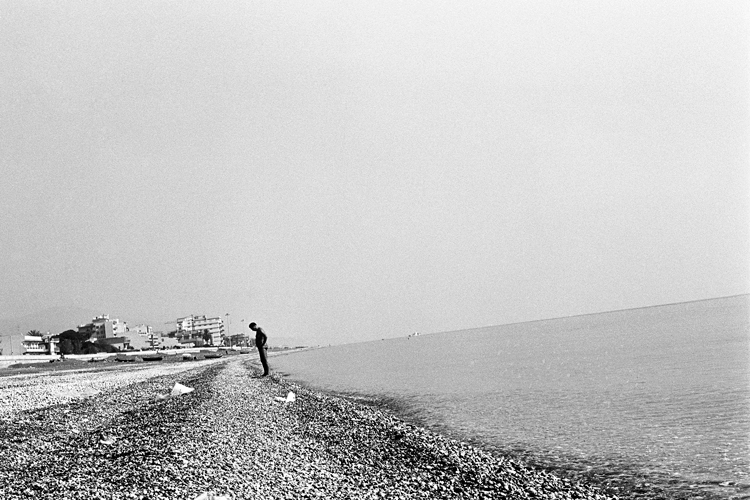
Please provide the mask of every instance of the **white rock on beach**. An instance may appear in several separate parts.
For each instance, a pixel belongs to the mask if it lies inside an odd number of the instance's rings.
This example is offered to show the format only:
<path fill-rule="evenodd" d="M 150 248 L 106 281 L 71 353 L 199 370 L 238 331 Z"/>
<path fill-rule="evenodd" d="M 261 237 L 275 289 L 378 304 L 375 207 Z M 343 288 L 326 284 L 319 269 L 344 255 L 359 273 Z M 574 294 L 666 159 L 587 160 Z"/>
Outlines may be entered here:
<path fill-rule="evenodd" d="M 276 397 L 275 400 L 281 402 L 289 403 L 297 401 L 296 400 L 296 396 L 294 392 L 290 391 L 289 391 L 286 397 L 287 398 L 280 397 Z"/>

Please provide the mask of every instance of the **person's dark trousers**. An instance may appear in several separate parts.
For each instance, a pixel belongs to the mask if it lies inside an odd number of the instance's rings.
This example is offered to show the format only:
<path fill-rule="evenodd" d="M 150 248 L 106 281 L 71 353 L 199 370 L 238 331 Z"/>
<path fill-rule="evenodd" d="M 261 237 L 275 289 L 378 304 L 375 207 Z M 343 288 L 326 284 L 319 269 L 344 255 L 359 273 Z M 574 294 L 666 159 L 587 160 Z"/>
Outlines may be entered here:
<path fill-rule="evenodd" d="M 266 355 L 266 350 L 264 346 L 258 346 L 258 350 L 260 358 L 261 363 L 263 367 L 264 373 L 263 371 L 263 376 L 267 376 L 269 373 L 269 368 Z"/>

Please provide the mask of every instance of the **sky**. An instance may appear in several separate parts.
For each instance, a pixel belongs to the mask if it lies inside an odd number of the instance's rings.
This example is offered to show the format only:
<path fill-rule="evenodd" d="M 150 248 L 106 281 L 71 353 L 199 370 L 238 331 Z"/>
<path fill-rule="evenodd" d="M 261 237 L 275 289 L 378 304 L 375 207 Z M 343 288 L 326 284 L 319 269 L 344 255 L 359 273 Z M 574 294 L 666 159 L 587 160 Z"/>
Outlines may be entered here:
<path fill-rule="evenodd" d="M 130 322 L 162 323 L 195 313 L 229 319 L 233 334 L 255 320 L 270 336 L 295 337 L 311 344 L 345 343 L 743 294 L 750 292 L 749 6 L 743 1 L 406 1 L 243 1 L 0 2 L 0 318 L 11 318 L 54 306 L 95 309 Z"/>

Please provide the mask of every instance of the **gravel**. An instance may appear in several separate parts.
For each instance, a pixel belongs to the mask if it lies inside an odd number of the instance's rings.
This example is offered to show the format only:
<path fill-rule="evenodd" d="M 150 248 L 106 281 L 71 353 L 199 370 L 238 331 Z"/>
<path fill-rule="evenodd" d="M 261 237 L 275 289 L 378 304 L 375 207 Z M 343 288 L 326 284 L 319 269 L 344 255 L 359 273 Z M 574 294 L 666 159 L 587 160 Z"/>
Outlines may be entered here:
<path fill-rule="evenodd" d="M 0 418 L 16 412 L 36 409 L 97 395 L 102 392 L 144 381 L 159 375 L 174 375 L 192 369 L 193 365 L 189 363 L 173 364 L 164 363 L 156 366 L 140 365 L 115 369 L 108 368 L 83 368 L 60 372 L 48 372 L 14 375 L 0 378 Z M 207 361 L 203 363 L 214 363 L 217 361 Z"/>
<path fill-rule="evenodd" d="M 386 410 L 309 390 L 274 377 L 258 378 L 248 357 L 237 357 L 186 365 L 158 365 L 145 369 L 127 368 L 95 377 L 85 373 L 0 379 L 0 498 L 104 498 L 193 499 L 206 491 L 236 499 L 335 498 L 388 499 L 478 498 L 615 499 L 590 486 L 527 467 L 515 461 L 496 457 L 478 449 L 401 421 Z M 161 400 L 176 382 L 196 389 L 188 394 Z M 297 394 L 295 402 L 279 402 L 291 391 Z"/>

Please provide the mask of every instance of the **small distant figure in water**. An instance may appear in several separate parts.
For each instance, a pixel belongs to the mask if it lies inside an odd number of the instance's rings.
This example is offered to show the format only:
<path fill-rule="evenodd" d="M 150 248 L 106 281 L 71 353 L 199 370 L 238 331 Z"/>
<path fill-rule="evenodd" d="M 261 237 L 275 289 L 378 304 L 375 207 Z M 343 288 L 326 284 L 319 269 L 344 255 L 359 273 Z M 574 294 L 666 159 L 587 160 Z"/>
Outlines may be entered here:
<path fill-rule="evenodd" d="M 267 337 L 262 328 L 258 326 L 255 322 L 251 322 L 248 326 L 256 334 L 255 339 L 255 344 L 258 350 L 261 363 L 264 371 L 262 376 L 269 376 L 269 368 L 266 355 L 266 347 Z"/>

